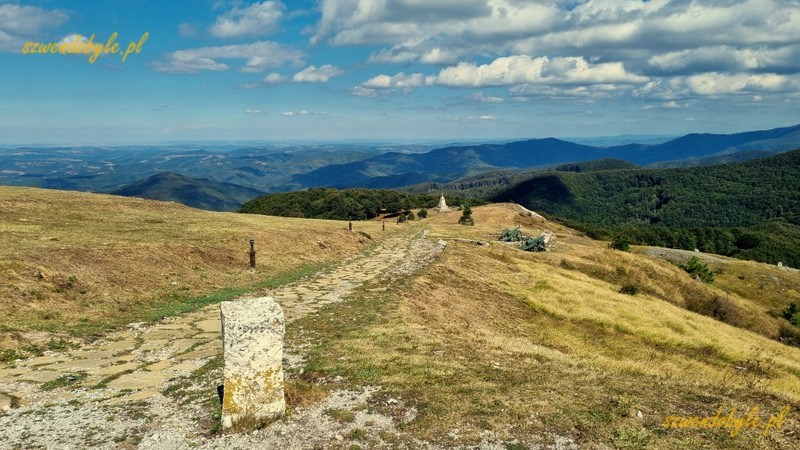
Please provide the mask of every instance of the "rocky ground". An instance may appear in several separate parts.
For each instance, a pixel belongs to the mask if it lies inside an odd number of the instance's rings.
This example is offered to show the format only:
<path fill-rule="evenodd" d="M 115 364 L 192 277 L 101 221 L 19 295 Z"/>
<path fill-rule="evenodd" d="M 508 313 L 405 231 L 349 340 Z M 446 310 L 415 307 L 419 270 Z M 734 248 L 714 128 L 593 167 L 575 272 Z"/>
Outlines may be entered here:
<path fill-rule="evenodd" d="M 398 424 L 413 419 L 414 411 L 402 409 L 402 400 L 379 398 L 380 386 L 367 387 L 360 391 L 335 391 L 320 403 L 307 409 L 297 408 L 288 417 L 260 430 L 244 433 L 212 433 L 207 399 L 221 381 L 219 370 L 204 377 L 195 376 L 221 353 L 219 310 L 216 304 L 192 313 L 164 319 L 155 325 L 135 323 L 90 345 L 64 352 L 49 352 L 39 357 L 18 361 L 0 370 L 4 395 L 0 395 L 0 447 L 7 448 L 237 448 L 282 448 L 345 447 L 350 438 L 380 446 L 390 445 L 396 437 Z M 253 294 L 273 296 L 284 309 L 288 328 L 298 318 L 311 314 L 327 303 L 342 301 L 355 289 L 368 284 L 379 289 L 424 267 L 442 250 L 444 244 L 427 239 L 427 231 L 420 234 L 392 237 L 330 269 L 304 280 L 274 290 Z M 286 365 L 288 374 L 296 373 L 303 365 L 303 349 L 286 347 Z M 202 393 L 180 401 L 167 394 L 179 385 L 182 392 Z M 388 415 L 368 406 L 377 402 L 403 414 Z M 345 415 L 347 420 L 339 420 L 332 410 Z"/>

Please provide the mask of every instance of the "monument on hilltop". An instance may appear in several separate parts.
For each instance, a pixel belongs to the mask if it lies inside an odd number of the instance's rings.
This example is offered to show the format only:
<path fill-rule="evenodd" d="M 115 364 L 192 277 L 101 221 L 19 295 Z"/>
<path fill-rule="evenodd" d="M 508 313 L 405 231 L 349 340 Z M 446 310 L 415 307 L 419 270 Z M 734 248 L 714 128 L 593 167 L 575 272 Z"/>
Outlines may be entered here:
<path fill-rule="evenodd" d="M 450 208 L 447 206 L 445 198 L 443 194 L 440 197 L 438 207 L 436 208 L 438 212 L 449 212 Z"/>

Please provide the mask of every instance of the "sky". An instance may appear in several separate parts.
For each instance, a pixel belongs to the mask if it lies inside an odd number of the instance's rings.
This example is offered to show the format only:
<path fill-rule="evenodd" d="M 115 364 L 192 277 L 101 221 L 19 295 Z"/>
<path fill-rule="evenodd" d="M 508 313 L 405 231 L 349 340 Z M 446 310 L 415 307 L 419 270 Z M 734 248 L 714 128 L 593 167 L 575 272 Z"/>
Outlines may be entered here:
<path fill-rule="evenodd" d="M 43 0 L 0 3 L 0 144 L 97 145 L 154 144 L 169 142 L 232 141 L 460 140 L 637 135 L 678 135 L 694 132 L 730 133 L 800 124 L 800 0 L 692 1 L 577 0 L 573 1 L 501 0 L 270 0 L 264 2 L 213 0 L 153 1 L 142 0 L 66 1 Z M 34 44 L 80 43 L 94 35 L 92 42 L 104 44 L 116 33 L 117 52 L 98 55 L 30 52 Z M 132 52 L 122 59 L 130 43 Z"/>

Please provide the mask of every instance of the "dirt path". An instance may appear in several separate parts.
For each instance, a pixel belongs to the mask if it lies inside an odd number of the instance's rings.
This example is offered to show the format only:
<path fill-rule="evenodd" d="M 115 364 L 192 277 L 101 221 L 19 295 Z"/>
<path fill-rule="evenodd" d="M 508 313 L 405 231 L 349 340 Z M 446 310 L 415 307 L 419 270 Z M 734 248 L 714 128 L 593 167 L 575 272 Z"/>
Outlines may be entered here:
<path fill-rule="evenodd" d="M 21 399 L 22 406 L 0 413 L 0 447 L 84 447 L 88 445 L 113 448 L 138 444 L 144 447 L 193 447 L 205 439 L 194 420 L 197 406 L 178 407 L 173 400 L 162 395 L 173 379 L 191 374 L 221 352 L 219 305 L 211 305 L 193 313 L 165 319 L 155 325 L 134 324 L 99 341 L 75 350 L 18 361 L 13 367 L 0 368 L 1 390 Z M 313 313 L 323 305 L 343 300 L 356 288 L 366 283 L 381 284 L 414 272 L 428 263 L 437 254 L 437 243 L 427 238 L 427 231 L 411 235 L 411 231 L 385 239 L 373 247 L 314 277 L 275 289 L 253 294 L 273 296 L 283 307 L 288 326 L 300 317 Z M 302 362 L 302 349 L 287 349 L 287 365 Z"/>

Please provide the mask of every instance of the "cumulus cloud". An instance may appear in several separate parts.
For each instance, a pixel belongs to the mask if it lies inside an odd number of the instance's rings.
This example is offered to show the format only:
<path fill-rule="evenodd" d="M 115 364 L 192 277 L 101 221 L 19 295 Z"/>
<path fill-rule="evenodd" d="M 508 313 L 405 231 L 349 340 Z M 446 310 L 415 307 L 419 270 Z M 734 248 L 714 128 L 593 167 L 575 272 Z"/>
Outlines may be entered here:
<path fill-rule="evenodd" d="M 362 86 L 366 88 L 415 88 L 434 84 L 436 77 L 428 76 L 418 73 L 407 75 L 402 72 L 392 76 L 384 75 L 379 75 L 363 83 Z"/>
<path fill-rule="evenodd" d="M 289 63 L 300 63 L 303 56 L 301 51 L 274 42 L 261 41 L 248 44 L 208 47 L 180 50 L 167 54 L 164 59 L 153 63 L 153 68 L 159 72 L 180 73 L 196 73 L 202 71 L 222 71 L 229 70 L 230 66 L 217 60 L 224 59 L 245 59 L 245 64 L 238 69 L 243 72 L 260 72 L 269 67 L 279 67 Z"/>
<path fill-rule="evenodd" d="M 732 74 L 712 72 L 695 75 L 667 78 L 651 82 L 634 91 L 633 96 L 646 99 L 666 100 L 667 104 L 678 100 L 700 96 L 750 95 L 763 98 L 763 94 L 779 94 L 797 92 L 800 88 L 800 75 L 783 75 L 771 73 L 760 74 L 738 73 Z"/>
<path fill-rule="evenodd" d="M 271 33 L 276 30 L 285 11 L 285 6 L 279 1 L 265 1 L 241 8 L 236 7 L 218 16 L 215 22 L 210 28 L 211 35 L 222 38 L 229 38 L 245 36 L 257 36 Z"/>
<path fill-rule="evenodd" d="M 312 65 L 293 75 L 293 81 L 297 82 L 312 83 L 325 83 L 331 78 L 345 72 L 341 69 L 331 65 L 325 65 L 318 67 Z"/>
<path fill-rule="evenodd" d="M 691 1 L 643 0 L 584 0 L 577 2 L 530 2 L 515 0 L 403 0 L 394 2 L 365 0 L 321 0 L 321 16 L 310 42 L 317 44 L 382 46 L 368 58 L 371 63 L 407 64 L 414 63 L 450 65 L 480 57 L 506 57 L 510 55 L 525 55 L 531 57 L 575 55 L 593 63 L 621 63 L 629 73 L 644 77 L 672 75 L 688 76 L 708 72 L 800 73 L 800 3 L 795 0 Z"/>
<path fill-rule="evenodd" d="M 68 16 L 65 12 L 58 10 L 46 10 L 38 7 L 9 4 L 2 4 L 0 8 L 0 51 L 15 52 L 20 52 L 25 42 L 32 40 L 41 40 L 41 36 L 45 31 L 58 27 L 68 20 Z"/>
<path fill-rule="evenodd" d="M 401 72 L 393 76 L 379 75 L 363 83 L 362 86 L 368 88 L 414 88 L 435 85 L 454 87 L 476 87 L 509 86 L 532 84 L 586 84 L 590 85 L 601 84 L 636 84 L 646 82 L 647 78 L 627 72 L 621 62 L 590 64 L 581 57 L 569 57 L 553 58 L 543 57 L 533 58 L 522 55 L 498 58 L 488 64 L 478 65 L 463 62 L 443 69 L 435 76 L 429 76 L 419 73 L 407 75 Z"/>

